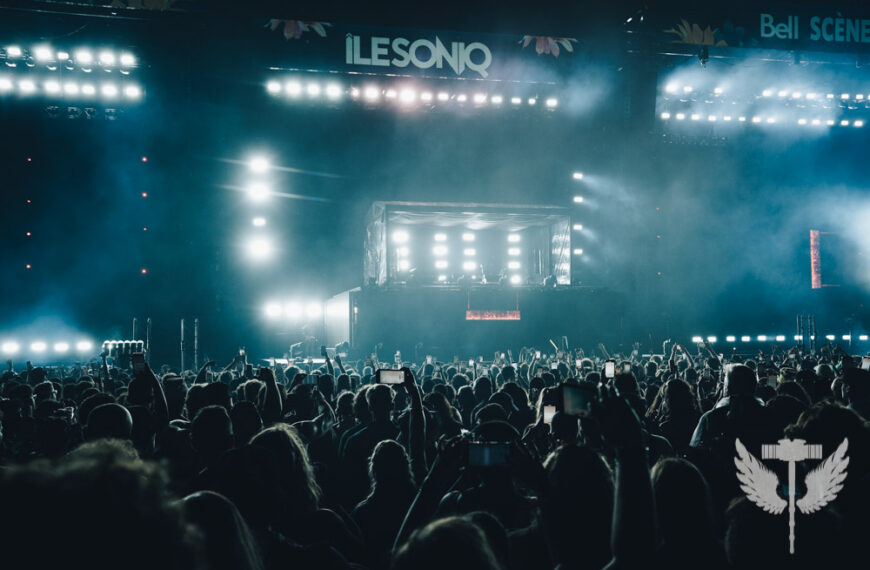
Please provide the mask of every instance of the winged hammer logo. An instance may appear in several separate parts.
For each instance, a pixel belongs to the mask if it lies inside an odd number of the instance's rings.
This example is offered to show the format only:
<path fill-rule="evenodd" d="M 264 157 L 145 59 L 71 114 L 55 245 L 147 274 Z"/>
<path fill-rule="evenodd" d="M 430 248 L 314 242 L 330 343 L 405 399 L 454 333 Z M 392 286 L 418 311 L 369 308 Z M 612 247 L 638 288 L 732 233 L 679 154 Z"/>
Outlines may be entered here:
<path fill-rule="evenodd" d="M 806 494 L 796 500 L 795 468 L 796 462 L 812 459 L 822 459 L 822 445 L 809 445 L 802 439 L 780 439 L 777 444 L 762 445 L 762 459 L 777 460 L 788 462 L 788 502 L 776 493 L 779 482 L 777 475 L 766 467 L 748 451 L 740 441 L 736 439 L 736 448 L 738 456 L 734 460 L 738 471 L 737 476 L 748 499 L 770 514 L 779 515 L 789 506 L 789 533 L 790 553 L 794 554 L 795 526 L 795 506 L 804 514 L 813 514 L 835 499 L 843 486 L 849 459 L 846 455 L 849 441 L 846 437 L 837 449 L 805 477 Z"/>

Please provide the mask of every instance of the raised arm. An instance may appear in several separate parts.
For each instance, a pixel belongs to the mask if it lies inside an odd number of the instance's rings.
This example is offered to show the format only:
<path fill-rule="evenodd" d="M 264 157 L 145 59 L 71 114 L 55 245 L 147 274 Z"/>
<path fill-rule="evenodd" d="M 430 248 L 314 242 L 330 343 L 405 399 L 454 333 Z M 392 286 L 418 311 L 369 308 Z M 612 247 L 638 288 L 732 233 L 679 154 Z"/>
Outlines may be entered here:
<path fill-rule="evenodd" d="M 421 394 L 411 371 L 406 367 L 402 369 L 404 373 L 404 386 L 408 393 L 411 405 L 411 410 L 409 418 L 409 454 L 413 471 L 418 480 L 424 476 L 427 470 L 425 451 L 425 432 L 426 426 Z"/>
<path fill-rule="evenodd" d="M 266 391 L 263 409 L 263 416 L 264 424 L 269 424 L 277 422 L 282 418 L 282 402 L 276 379 L 274 373 L 271 369 L 265 367 L 261 367 L 258 372 L 259 378 L 266 384 Z"/>

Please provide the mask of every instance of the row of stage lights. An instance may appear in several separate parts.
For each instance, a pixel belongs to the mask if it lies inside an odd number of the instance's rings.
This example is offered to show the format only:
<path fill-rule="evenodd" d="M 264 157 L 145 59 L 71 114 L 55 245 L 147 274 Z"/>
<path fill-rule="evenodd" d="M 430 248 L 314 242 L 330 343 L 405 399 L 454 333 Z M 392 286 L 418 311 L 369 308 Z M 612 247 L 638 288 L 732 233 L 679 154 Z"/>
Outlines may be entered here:
<path fill-rule="evenodd" d="M 759 94 L 750 95 L 754 99 L 766 99 L 797 102 L 801 101 L 816 104 L 831 105 L 835 103 L 848 106 L 855 106 L 863 104 L 870 105 L 870 94 L 846 92 L 842 93 L 833 93 L 808 91 L 808 92 L 790 89 L 782 89 L 766 88 Z M 694 98 L 692 99 L 703 98 L 726 99 L 727 91 L 724 87 L 715 87 L 711 93 L 701 91 L 690 85 L 681 85 L 672 81 L 665 86 L 665 93 L 672 95 L 678 95 L 682 99 Z"/>
<path fill-rule="evenodd" d="M 774 116 L 739 116 L 711 114 L 706 116 L 699 113 L 674 113 L 665 111 L 660 114 L 661 119 L 665 121 L 673 120 L 680 121 L 704 121 L 712 123 L 719 122 L 728 122 L 747 123 L 759 125 L 766 125 L 779 123 L 788 124 L 794 124 L 802 126 L 835 126 L 860 128 L 865 126 L 865 121 L 860 119 L 853 120 L 843 119 L 839 120 L 814 118 L 810 119 L 804 118 L 781 120 Z"/>
<path fill-rule="evenodd" d="M 142 98 L 142 88 L 134 83 L 127 83 L 121 86 L 111 82 L 103 82 L 98 85 L 93 82 L 61 81 L 50 79 L 35 81 L 31 79 L 16 79 L 6 76 L 0 76 L 0 95 L 16 93 L 22 96 L 40 95 L 51 96 L 92 97 L 101 96 L 105 99 L 114 100 L 122 96 L 127 100 L 134 101 Z"/>
<path fill-rule="evenodd" d="M 33 68 L 40 66 L 52 71 L 62 68 L 70 71 L 77 70 L 88 73 L 98 69 L 108 73 L 116 71 L 126 75 L 137 66 L 137 58 L 129 52 L 116 52 L 110 49 L 105 49 L 94 51 L 87 48 L 79 48 L 71 51 L 63 50 L 56 50 L 49 46 L 43 45 L 36 46 L 30 49 L 15 45 L 10 45 L 0 49 L 0 57 L 7 67 L 14 68 L 20 67 Z"/>
<path fill-rule="evenodd" d="M 321 302 L 290 302 L 286 303 L 274 302 L 269 302 L 264 305 L 263 311 L 266 317 L 271 320 L 275 320 L 283 318 L 293 321 L 299 321 L 305 319 L 311 321 L 320 319 L 323 314 L 323 307 Z"/>
<path fill-rule="evenodd" d="M 784 335 L 758 335 L 754 336 L 748 335 L 743 335 L 739 337 L 740 342 L 752 342 L 753 338 L 757 342 L 785 342 L 788 336 Z M 699 336 L 692 336 L 692 343 L 700 343 L 706 341 L 712 343 L 717 342 L 718 338 L 715 336 L 709 336 L 705 337 Z M 727 343 L 737 343 L 738 337 L 734 335 L 729 335 L 724 338 Z M 868 334 L 857 335 L 856 339 L 863 342 L 868 341 Z M 844 341 L 852 341 L 852 335 L 848 334 L 840 335 L 840 339 Z M 827 341 L 833 341 L 837 340 L 837 335 L 829 334 L 824 337 Z M 793 335 L 793 340 L 797 342 L 803 341 L 804 337 L 800 335 Z M 815 336 L 811 336 L 810 339 L 815 341 Z"/>
<path fill-rule="evenodd" d="M 469 93 L 444 90 L 422 90 L 411 87 L 384 87 L 376 85 L 356 86 L 346 87 L 337 82 L 326 82 L 291 80 L 285 81 L 271 80 L 266 83 L 266 91 L 272 96 L 282 96 L 292 101 L 310 101 L 323 100 L 334 102 L 349 99 L 370 104 L 377 104 L 385 101 L 407 106 L 419 105 L 428 106 L 453 104 L 464 105 L 500 107 L 504 106 L 519 107 L 531 107 L 540 106 L 551 110 L 558 107 L 560 101 L 555 97 L 545 97 L 533 96 L 529 97 L 511 96 L 480 91 Z"/>
<path fill-rule="evenodd" d="M 74 344 L 64 341 L 60 341 L 56 342 L 51 345 L 55 354 L 67 354 L 74 348 L 77 353 L 83 354 L 90 353 L 94 348 L 94 342 L 87 340 L 81 340 Z M 4 341 L 0 346 L 0 350 L 4 355 L 11 356 L 19 353 L 23 347 L 18 341 Z M 29 352 L 35 354 L 42 354 L 48 352 L 50 346 L 47 342 L 40 340 L 29 342 Z"/>

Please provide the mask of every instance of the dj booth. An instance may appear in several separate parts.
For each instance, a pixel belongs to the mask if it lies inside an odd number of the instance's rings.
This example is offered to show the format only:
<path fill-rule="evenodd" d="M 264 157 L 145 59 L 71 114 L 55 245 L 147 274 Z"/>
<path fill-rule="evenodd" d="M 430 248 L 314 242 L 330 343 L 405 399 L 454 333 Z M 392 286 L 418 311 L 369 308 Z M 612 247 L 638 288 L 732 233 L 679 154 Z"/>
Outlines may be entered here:
<path fill-rule="evenodd" d="M 329 346 L 348 341 L 355 353 L 370 353 L 376 345 L 382 345 L 381 356 L 400 350 L 405 358 L 418 359 L 432 353 L 443 359 L 453 355 L 490 354 L 495 350 L 546 345 L 548 340 L 567 336 L 570 347 L 592 348 L 600 340 L 612 345 L 621 341 L 624 307 L 623 298 L 609 289 L 576 285 L 577 275 L 572 272 L 572 221 L 569 209 L 547 206 L 377 202 L 370 208 L 367 229 L 363 287 L 344 292 L 328 300 L 324 314 L 325 341 Z"/>

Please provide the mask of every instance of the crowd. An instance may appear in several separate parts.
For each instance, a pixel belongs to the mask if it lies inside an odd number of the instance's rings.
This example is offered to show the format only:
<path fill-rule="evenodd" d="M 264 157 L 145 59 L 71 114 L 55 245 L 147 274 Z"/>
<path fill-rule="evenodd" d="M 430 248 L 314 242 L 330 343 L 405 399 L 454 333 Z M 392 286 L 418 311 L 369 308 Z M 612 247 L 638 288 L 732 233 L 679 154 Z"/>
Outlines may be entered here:
<path fill-rule="evenodd" d="M 862 541 L 870 527 L 870 373 L 858 358 L 831 344 L 811 352 L 802 346 L 754 355 L 719 354 L 707 343 L 690 349 L 666 341 L 660 353 L 609 354 L 602 345 L 594 356 L 579 350 L 544 354 L 534 349 L 442 363 L 431 357 L 420 363 L 379 363 L 375 355 L 350 363 L 337 356 L 257 368 L 242 353 L 221 371 L 210 361 L 197 371 L 152 370 L 147 364 L 111 365 L 106 356 L 92 368 L 9 368 L 0 378 L 0 554 L 5 568 L 131 568 L 271 570 L 316 568 L 425 569 L 775 568 L 867 567 Z M 750 501 L 736 474 L 737 445 L 761 460 L 763 447 L 786 437 L 820 445 L 826 458 L 848 439 L 848 473 L 834 499 L 817 513 L 797 515 L 795 553 L 789 554 L 787 514 L 772 515 Z M 778 496 L 788 498 L 786 462 L 764 462 L 779 479 Z M 798 462 L 796 497 L 808 494 L 805 475 L 821 461 Z"/>

